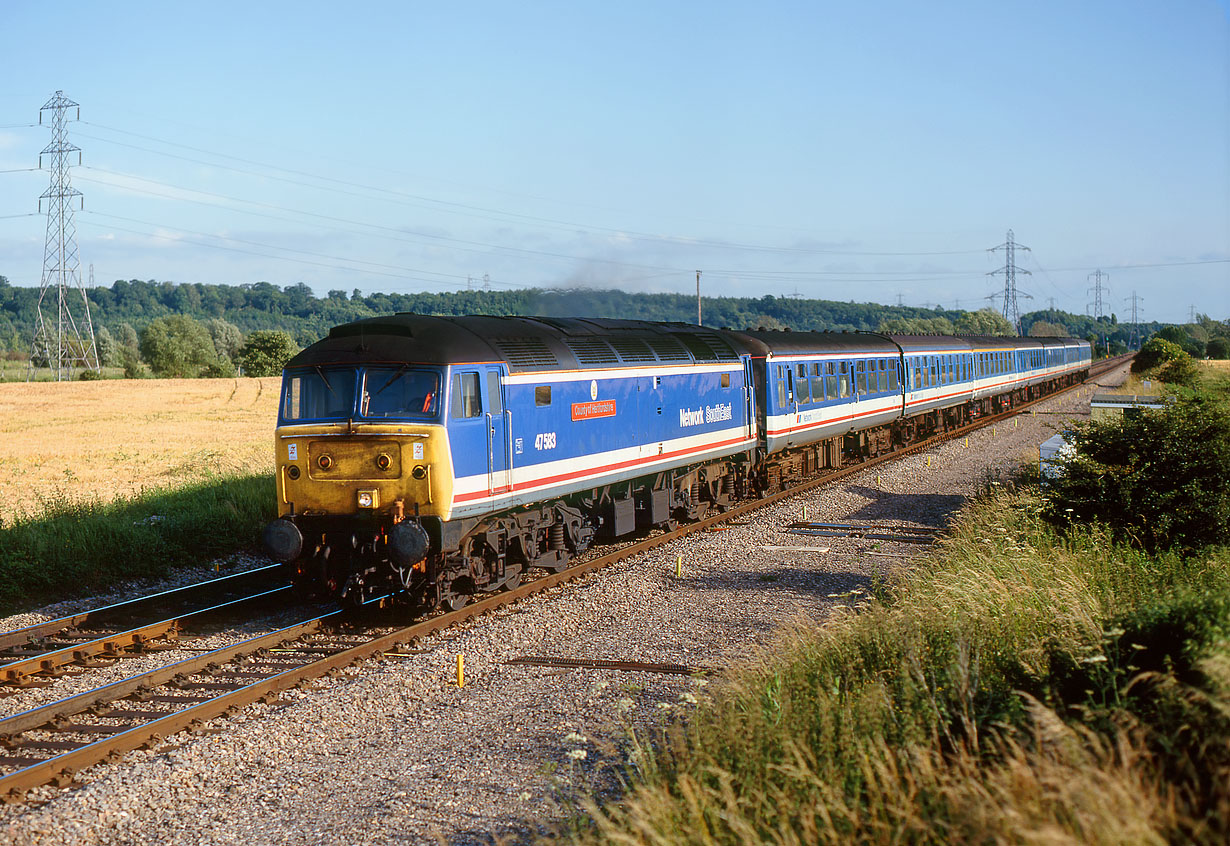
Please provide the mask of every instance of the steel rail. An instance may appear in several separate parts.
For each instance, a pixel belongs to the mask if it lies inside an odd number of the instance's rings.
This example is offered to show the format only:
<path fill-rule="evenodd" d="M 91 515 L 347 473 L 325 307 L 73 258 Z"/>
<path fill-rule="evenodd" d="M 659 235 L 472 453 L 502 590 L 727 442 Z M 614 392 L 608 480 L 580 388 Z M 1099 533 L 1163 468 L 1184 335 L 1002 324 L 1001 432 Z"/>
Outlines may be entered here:
<path fill-rule="evenodd" d="M 920 451 L 1007 418 L 1043 400 L 1049 399 L 1083 384 L 1077 382 L 1034 401 L 1020 404 L 1003 414 L 984 417 L 968 425 L 852 466 L 837 470 L 663 534 L 627 546 L 465 606 L 335 652 L 313 661 L 212 697 L 149 722 L 70 749 L 0 777 L 0 800 L 15 801 L 31 788 L 50 783 L 65 785 L 83 768 L 109 760 L 200 723 L 386 651 L 402 649 L 404 645 L 525 598 L 577 580 L 597 570 L 719 524 L 736 519 L 768 505 L 891 460 Z M 326 621 L 340 616 L 341 611 L 297 625 L 64 700 L 0 720 L 0 746 L 13 746 L 15 734 L 43 728 L 72 732 L 71 717 L 127 696 L 150 696 L 154 687 L 183 680 L 189 675 L 321 630 Z M 58 746 L 54 743 L 43 743 L 44 749 Z M 166 696 L 170 700 L 192 698 Z M 1111 369 L 1117 361 L 1099 371 Z"/>
<path fill-rule="evenodd" d="M 54 676 L 70 665 L 86 665 L 98 659 L 120 659 L 127 650 L 141 650 L 158 640 L 174 640 L 188 621 L 227 610 L 236 611 L 248 605 L 261 602 L 291 591 L 292 587 L 287 585 L 134 628 L 101 636 L 97 638 L 21 659 L 0 663 L 0 684 L 18 687 L 27 685 L 31 678 L 41 675 Z"/>
<path fill-rule="evenodd" d="M 216 592 L 220 589 L 243 589 L 249 583 L 259 583 L 267 581 L 286 566 L 278 564 L 254 569 L 206 581 L 188 585 L 66 616 L 10 631 L 0 632 L 0 649 L 6 649 L 23 645 L 68 629 L 75 629 L 90 625 L 96 625 L 108 619 L 138 613 L 143 609 L 172 601 L 190 600 L 197 594 Z"/>

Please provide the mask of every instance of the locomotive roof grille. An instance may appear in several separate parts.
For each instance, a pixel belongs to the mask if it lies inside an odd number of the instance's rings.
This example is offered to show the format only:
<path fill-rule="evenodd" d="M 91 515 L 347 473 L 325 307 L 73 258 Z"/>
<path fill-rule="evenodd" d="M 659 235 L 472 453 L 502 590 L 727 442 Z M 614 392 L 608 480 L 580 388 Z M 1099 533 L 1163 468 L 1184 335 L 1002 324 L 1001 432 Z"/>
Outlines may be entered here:
<path fill-rule="evenodd" d="M 605 364 L 612 364 L 619 363 L 620 357 L 605 340 L 595 337 L 587 338 L 565 338 L 565 343 L 576 356 L 579 363 L 584 365 Z"/>
<path fill-rule="evenodd" d="M 650 335 L 645 338 L 646 342 L 661 361 L 689 361 L 690 357 L 687 351 L 674 337 L 665 335 Z"/>
<path fill-rule="evenodd" d="M 673 333 L 691 353 L 697 361 L 736 360 L 738 357 L 733 348 L 718 336 L 708 333 L 682 333 Z"/>
<path fill-rule="evenodd" d="M 654 362 L 657 358 L 649 345 L 642 338 L 625 336 L 615 336 L 608 339 L 610 344 L 618 354 L 621 360 L 627 362 Z"/>
<path fill-rule="evenodd" d="M 557 367 L 560 361 L 541 339 L 532 338 L 506 338 L 490 339 L 490 343 L 503 354 L 509 364 L 511 370 L 528 370 L 549 367 Z"/>

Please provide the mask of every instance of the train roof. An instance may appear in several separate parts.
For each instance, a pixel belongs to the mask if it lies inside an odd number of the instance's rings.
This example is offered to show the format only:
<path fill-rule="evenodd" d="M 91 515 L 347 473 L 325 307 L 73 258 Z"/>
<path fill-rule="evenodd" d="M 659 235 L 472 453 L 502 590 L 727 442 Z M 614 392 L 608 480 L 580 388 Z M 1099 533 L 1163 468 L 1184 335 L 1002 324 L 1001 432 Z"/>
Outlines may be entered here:
<path fill-rule="evenodd" d="M 740 353 L 723 333 L 690 324 L 611 319 L 504 317 L 479 315 L 444 317 L 400 313 L 389 316 L 375 317 L 335 326 L 327 337 L 307 347 L 287 363 L 287 368 L 389 362 L 434 365 L 504 362 L 512 372 L 612 368 L 700 362 L 738 361 Z"/>
<path fill-rule="evenodd" d="M 865 352 L 875 355 L 898 354 L 898 348 L 887 336 L 875 333 L 849 332 L 805 332 L 758 330 L 726 331 L 743 344 L 754 357 L 767 357 L 771 355 L 804 355 L 820 352 Z"/>
<path fill-rule="evenodd" d="M 965 339 L 959 336 L 898 334 L 891 334 L 887 336 L 906 353 L 923 352 L 942 352 L 965 351 L 969 350 L 969 344 Z"/>

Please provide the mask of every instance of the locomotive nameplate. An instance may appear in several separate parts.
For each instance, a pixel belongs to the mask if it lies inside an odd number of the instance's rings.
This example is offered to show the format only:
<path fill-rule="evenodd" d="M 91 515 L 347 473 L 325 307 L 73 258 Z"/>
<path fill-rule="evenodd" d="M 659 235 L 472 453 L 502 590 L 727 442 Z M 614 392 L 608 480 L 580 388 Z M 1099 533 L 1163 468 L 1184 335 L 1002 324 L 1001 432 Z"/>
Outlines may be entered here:
<path fill-rule="evenodd" d="M 616 416 L 616 399 L 606 400 L 576 403 L 571 404 L 571 420 L 577 421 Z"/>

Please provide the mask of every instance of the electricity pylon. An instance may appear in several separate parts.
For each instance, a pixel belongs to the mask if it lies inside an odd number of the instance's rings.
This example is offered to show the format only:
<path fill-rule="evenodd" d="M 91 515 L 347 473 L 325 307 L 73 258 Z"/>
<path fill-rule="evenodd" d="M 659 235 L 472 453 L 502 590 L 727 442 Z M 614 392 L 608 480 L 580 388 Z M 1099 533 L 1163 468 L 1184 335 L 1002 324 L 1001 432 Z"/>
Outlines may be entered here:
<path fill-rule="evenodd" d="M 1016 276 L 1018 272 L 1027 275 L 1031 275 L 1030 271 L 1015 266 L 1015 250 L 1019 248 L 1029 252 L 1029 247 L 1021 245 L 1015 243 L 1013 231 L 1008 229 L 1006 243 L 987 250 L 991 252 L 1003 249 L 1006 253 L 1006 263 L 1004 267 L 986 274 L 991 276 L 1003 273 L 1005 278 L 1003 316 L 1010 321 L 1019 335 L 1021 330 L 1020 315 L 1017 301 L 1018 293 L 1016 285 Z M 1021 297 L 1032 298 L 1029 294 L 1020 292 Z"/>
<path fill-rule="evenodd" d="M 101 372 L 86 292 L 81 282 L 72 204 L 81 198 L 81 193 L 71 187 L 69 174 L 71 153 L 77 153 L 80 165 L 80 149 L 67 140 L 66 111 L 75 108 L 79 119 L 79 106 L 58 91 L 40 110 L 40 125 L 45 111 L 51 111 L 52 142 L 40 153 L 40 169 L 44 156 L 51 156 L 50 186 L 40 197 L 40 212 L 44 198 L 48 203 L 44 262 L 36 316 L 36 323 L 27 371 L 27 381 L 33 378 L 36 366 L 48 366 L 55 374 L 56 380 L 72 379 L 74 369 L 81 368 Z M 54 304 L 55 318 L 47 316 Z"/>

